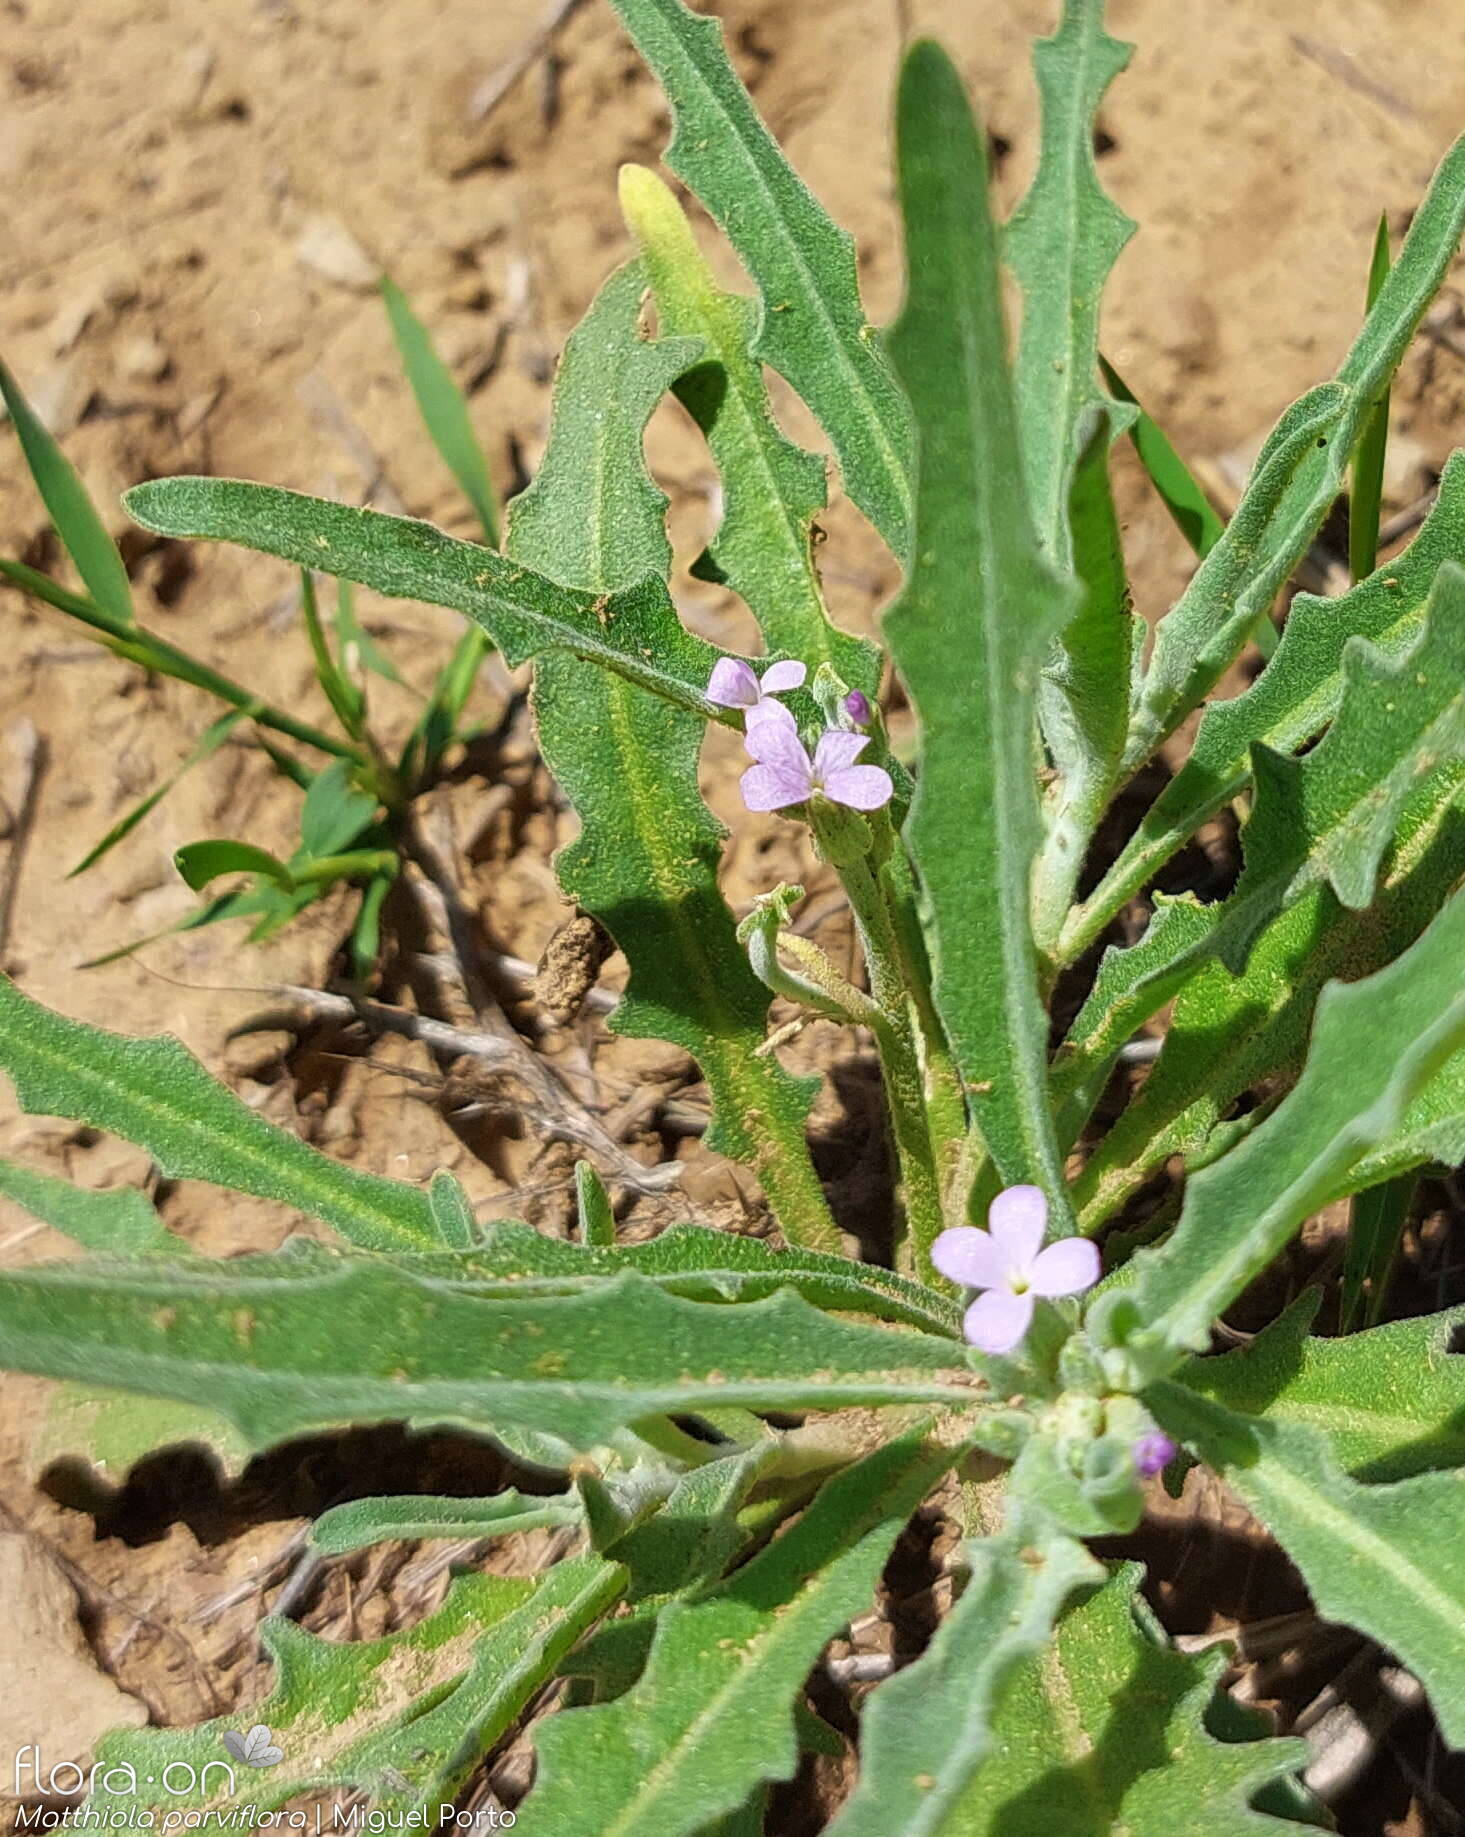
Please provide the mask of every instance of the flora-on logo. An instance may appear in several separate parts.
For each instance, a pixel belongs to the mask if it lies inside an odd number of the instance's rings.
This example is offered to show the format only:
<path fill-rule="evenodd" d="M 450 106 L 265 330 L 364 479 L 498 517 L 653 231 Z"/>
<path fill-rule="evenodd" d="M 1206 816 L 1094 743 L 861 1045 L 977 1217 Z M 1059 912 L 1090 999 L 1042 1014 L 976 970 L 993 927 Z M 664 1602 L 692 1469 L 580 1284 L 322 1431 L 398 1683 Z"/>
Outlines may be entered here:
<path fill-rule="evenodd" d="M 266 1725 L 253 1725 L 243 1737 L 232 1729 L 223 1733 L 223 1741 L 227 1750 L 235 1760 L 255 1768 L 268 1768 L 277 1764 L 284 1758 L 283 1749 L 272 1744 L 271 1732 Z"/>

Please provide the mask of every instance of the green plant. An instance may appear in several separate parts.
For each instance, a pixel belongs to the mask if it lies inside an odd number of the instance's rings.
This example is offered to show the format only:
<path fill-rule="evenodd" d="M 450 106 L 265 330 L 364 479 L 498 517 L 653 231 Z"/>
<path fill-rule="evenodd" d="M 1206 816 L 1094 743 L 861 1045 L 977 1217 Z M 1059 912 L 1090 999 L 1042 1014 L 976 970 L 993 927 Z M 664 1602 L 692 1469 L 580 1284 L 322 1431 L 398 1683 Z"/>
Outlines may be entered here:
<path fill-rule="evenodd" d="M 124 840 L 184 776 L 232 739 L 254 744 L 302 794 L 299 846 L 285 862 L 246 841 L 212 837 L 182 846 L 174 863 L 190 890 L 200 892 L 224 876 L 245 881 L 210 897 L 173 930 L 190 930 L 233 918 L 252 920 L 251 940 L 268 939 L 332 887 L 344 883 L 360 889 L 348 944 L 353 981 L 365 983 L 377 962 L 383 906 L 407 850 L 412 804 L 438 775 L 449 747 L 473 737 L 463 715 L 489 641 L 480 627 L 469 626 L 425 694 L 420 714 L 395 760 L 387 757 L 369 727 L 368 684 L 371 674 L 402 684 L 396 666 L 365 630 L 355 612 L 352 582 L 338 578 L 332 630 L 321 618 L 313 569 L 303 563 L 299 594 L 317 680 L 338 730 L 332 733 L 281 709 L 138 622 L 126 567 L 79 477 L 6 368 L 0 364 L 0 397 L 14 422 L 26 464 L 85 591 L 79 593 L 24 563 L 0 557 L 0 579 L 77 621 L 96 642 L 145 671 L 183 681 L 223 702 L 228 710 L 207 727 L 177 769 L 120 818 L 71 870 L 84 873 Z M 479 519 L 485 544 L 499 545 L 499 516 L 494 492 L 460 392 L 400 289 L 384 276 L 381 288 L 399 354 L 426 429 Z M 149 938 L 94 959 L 88 967 L 128 955 Z M 309 763 L 281 742 L 305 748 Z"/>
<path fill-rule="evenodd" d="M 1308 1295 L 1240 1351 L 1210 1357 L 1213 1325 L 1323 1205 L 1360 1194 L 1350 1306 L 1385 1274 L 1417 1170 L 1465 1156 L 1465 460 L 1455 456 L 1413 546 L 1332 601 L 1298 596 L 1276 643 L 1270 608 L 1349 479 L 1360 570 L 1373 564 L 1383 397 L 1465 227 L 1465 142 L 1446 157 L 1338 375 L 1285 410 L 1226 526 L 1097 352 L 1100 292 L 1130 226 L 1097 186 L 1094 111 L 1129 52 L 1104 33 L 1101 0 L 1065 0 L 1058 34 L 1037 46 L 1043 145 L 1035 185 L 1001 235 L 989 218 L 982 137 L 945 55 L 917 44 L 899 83 L 897 150 L 910 286 L 886 340 L 862 316 L 851 248 L 786 165 L 725 59 L 718 26 L 670 0 L 614 0 L 674 108 L 669 163 L 733 240 L 756 294 L 719 291 L 670 192 L 647 172 L 622 175 L 637 258 L 608 279 L 564 355 L 546 461 L 496 553 L 413 523 L 235 480 L 160 479 L 128 494 L 132 515 L 167 536 L 229 540 L 388 593 L 460 609 L 516 664 L 532 658 L 542 749 L 583 825 L 558 865 L 566 892 L 610 931 L 631 969 L 613 1024 L 690 1050 L 712 1093 L 712 1144 L 757 1171 L 789 1248 L 687 1226 L 621 1247 L 603 1188 L 581 1168 L 578 1245 L 501 1223 L 480 1234 L 450 1175 L 423 1191 L 346 1170 L 271 1130 L 167 1041 L 125 1041 L 55 1017 L 0 984 L 0 1056 L 24 1106 L 119 1130 L 175 1174 L 275 1198 L 331 1225 L 345 1242 L 217 1263 L 175 1257 L 135 1203 L 17 1175 L 21 1201 L 110 1256 L 0 1274 L 0 1355 L 13 1367 L 207 1407 L 249 1449 L 350 1422 L 456 1423 L 571 1481 L 543 1498 L 358 1500 L 316 1524 L 317 1548 L 553 1525 L 579 1532 L 578 1552 L 533 1580 L 462 1577 L 439 1614 L 389 1643 L 334 1649 L 267 1622 L 278 1681 L 259 1709 L 291 1763 L 236 1786 L 261 1808 L 308 1789 L 350 1784 L 390 1811 L 446 1802 L 552 1677 L 570 1680 L 565 1704 L 537 1727 L 538 1775 L 517 1824 L 547 1837 L 759 1831 L 769 1786 L 830 1740 L 802 1693 L 825 1644 L 863 1610 L 903 1524 L 933 1492 L 964 1531 L 957 1599 L 926 1650 L 864 1704 L 858 1784 L 829 1827 L 835 1835 L 1263 1830 L 1322 1816 L 1294 1780 L 1302 1749 L 1222 1712 L 1214 1667 L 1175 1652 L 1141 1601 L 1135 1564 L 1104 1566 L 1084 1545 L 1134 1530 L 1146 1480 L 1185 1451 L 1223 1477 L 1292 1555 L 1322 1612 L 1377 1638 L 1421 1678 L 1447 1741 L 1465 1744 L 1465 1562 L 1456 1539 L 1465 1379 L 1449 1313 L 1315 1339 Z M 849 1259 L 804 1145 L 810 1090 L 764 1049 L 769 992 L 875 1037 L 902 1182 L 893 1270 Z M 858 987 L 789 923 L 800 890 L 780 886 L 736 924 L 717 888 L 719 830 L 697 794 L 697 754 L 709 720 L 744 732 L 746 803 L 802 820 L 844 884 L 865 958 Z M 762 387 L 765 363 L 795 386 L 830 436 L 845 488 L 907 568 L 883 635 L 920 727 L 913 775 L 890 754 L 878 705 L 882 654 L 828 622 L 810 545 L 824 469 L 778 430 Z M 740 592 L 765 633 L 768 665 L 724 655 L 680 626 L 665 588 L 671 558 L 641 434 L 668 389 L 700 425 L 725 483 L 722 528 L 698 567 Z M 1146 649 L 1129 597 L 1108 476 L 1111 443 L 1126 431 L 1204 561 Z M 1244 868 L 1224 899 L 1160 898 L 1137 942 L 1076 968 L 1200 825 L 1240 798 Z M 1204 706 L 1190 753 L 1112 862 L 1085 878 L 1099 820 L 1160 745 Z M 142 1775 L 216 1752 L 214 1726 L 113 1735 L 100 1758 Z M 1106 1135 L 1090 1122 L 1126 1041 L 1173 1002 L 1154 1070 Z M 1186 1164 L 1183 1201 L 1139 1233 L 1107 1230 L 1145 1180 L 1175 1156 Z M 1222 672 L 1261 631 L 1270 660 L 1244 696 L 1212 699 Z M 1088 998 L 1054 1052 L 1047 1005 L 1061 974 L 1086 975 Z M 1022 332 L 1010 357 L 1001 308 L 1003 261 L 1022 291 Z"/>

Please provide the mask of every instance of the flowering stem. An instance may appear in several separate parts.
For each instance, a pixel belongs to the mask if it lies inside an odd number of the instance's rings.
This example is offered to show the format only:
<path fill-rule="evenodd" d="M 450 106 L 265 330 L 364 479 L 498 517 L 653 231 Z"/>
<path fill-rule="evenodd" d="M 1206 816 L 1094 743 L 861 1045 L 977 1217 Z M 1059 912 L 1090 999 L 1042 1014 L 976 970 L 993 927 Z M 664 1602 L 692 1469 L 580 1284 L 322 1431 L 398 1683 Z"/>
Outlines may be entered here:
<path fill-rule="evenodd" d="M 915 1006 L 924 1065 L 925 1101 L 941 1186 L 946 1223 L 953 1226 L 966 1220 L 961 1167 L 969 1126 L 964 1090 L 934 1001 L 929 958 L 918 915 L 915 882 L 908 856 L 897 838 L 892 836 L 892 848 L 878 875 L 893 917 L 895 938 L 905 985 Z"/>
<path fill-rule="evenodd" d="M 941 1185 L 925 1101 L 925 1080 L 911 1000 L 902 971 L 903 965 L 895 926 L 880 884 L 867 859 L 840 847 L 815 806 L 814 829 L 837 868 L 850 901 L 867 967 L 874 1006 L 868 1020 L 878 1044 L 904 1193 L 907 1222 L 918 1277 L 946 1287 L 930 1262 L 930 1247 L 944 1226 Z"/>

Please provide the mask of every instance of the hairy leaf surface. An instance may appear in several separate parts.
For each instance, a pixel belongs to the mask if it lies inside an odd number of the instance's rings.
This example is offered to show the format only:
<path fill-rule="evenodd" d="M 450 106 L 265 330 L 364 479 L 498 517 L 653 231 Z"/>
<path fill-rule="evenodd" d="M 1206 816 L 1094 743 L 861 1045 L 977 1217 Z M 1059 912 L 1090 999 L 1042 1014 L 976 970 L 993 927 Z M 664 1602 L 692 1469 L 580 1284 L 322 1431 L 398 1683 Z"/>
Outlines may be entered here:
<path fill-rule="evenodd" d="M 1038 1837 L 1039 1832 L 1072 1837 L 1201 1837 L 1202 1832 L 1225 1832 L 1228 1837 L 1265 1837 L 1303 1828 L 1251 1809 L 1258 1790 L 1305 1763 L 1306 1747 L 1296 1740 L 1219 1740 L 1208 1723 L 1225 1654 L 1214 1650 L 1198 1662 L 1174 1651 L 1139 1593 L 1140 1565 L 1127 1564 L 1061 1618 L 1048 1649 L 1027 1659 L 993 1717 L 991 1754 L 944 1830 L 958 1837 Z"/>
<path fill-rule="evenodd" d="M 1307 1429 L 1325 1438 L 1333 1461 L 1356 1479 L 1377 1482 L 1396 1480 L 1436 1468 L 1465 1468 L 1465 1358 L 1450 1350 L 1465 1317 L 1461 1309 L 1398 1322 L 1334 1339 L 1309 1334 L 1322 1293 L 1312 1288 L 1246 1346 L 1220 1357 L 1192 1360 L 1176 1376 L 1190 1388 L 1233 1411 Z"/>
<path fill-rule="evenodd" d="M 1262 449 L 1236 513 L 1175 607 L 1161 620 L 1130 739 L 1128 763 L 1139 765 L 1220 677 L 1258 617 L 1270 606 L 1346 481 L 1351 454 L 1449 266 L 1465 226 L 1465 142 L 1463 138 L 1447 153 L 1415 214 L 1401 251 L 1335 381 L 1315 388 L 1285 411 Z"/>
<path fill-rule="evenodd" d="M 1109 271 L 1136 227 L 1101 187 L 1094 162 L 1095 117 L 1106 89 L 1128 63 L 1132 48 L 1104 33 L 1104 0 L 1065 0 L 1058 32 L 1034 46 L 1033 63 L 1041 99 L 1041 134 L 1038 169 L 1031 187 L 1006 226 L 1002 247 L 1024 295 L 1014 376 L 1014 390 L 1033 524 L 1047 557 L 1066 571 L 1072 560 L 1065 501 L 1077 449 L 1077 428 L 1086 406 L 1103 399 L 1097 376 L 1099 311 Z"/>
<path fill-rule="evenodd" d="M 909 419 L 903 401 L 860 302 L 853 239 L 835 225 L 788 164 L 727 59 L 720 21 L 694 13 L 677 0 L 611 0 L 622 21 L 668 98 L 675 128 L 665 158 L 723 228 L 760 292 L 762 311 L 753 355 L 787 377 L 828 433 L 840 463 L 846 490 L 897 555 L 905 554 L 911 515 Z"/>
<path fill-rule="evenodd" d="M 704 721 L 633 682 L 560 650 L 537 662 L 533 701 L 544 757 L 581 817 L 582 835 L 557 856 L 556 869 L 567 896 L 600 920 L 626 955 L 632 975 L 611 1023 L 618 1033 L 671 1040 L 693 1054 L 708 1084 L 714 1110 L 707 1144 L 754 1167 L 789 1240 L 837 1252 L 841 1244 L 809 1157 L 804 1131 L 816 1083 L 791 1077 L 771 1055 L 757 1056 L 767 1031 L 768 991 L 753 974 L 716 881 L 722 832 L 700 797 L 696 773 Z M 508 554 L 555 579 L 610 596 L 637 579 L 669 572 L 671 558 L 664 527 L 665 498 L 649 477 L 642 450 L 643 426 L 669 385 L 701 351 L 700 343 L 686 338 L 647 342 L 638 325 L 646 272 L 638 261 L 611 276 L 567 346 L 557 381 L 551 442 L 534 486 L 510 508 Z"/>
<path fill-rule="evenodd" d="M 433 525 L 244 481 L 178 476 L 137 485 L 124 496 L 129 513 L 144 527 L 170 536 L 229 541 L 370 587 L 384 595 L 450 607 L 479 622 L 514 666 L 553 648 L 599 664 L 684 709 L 734 725 L 730 713 L 707 703 L 702 692 L 720 651 L 684 630 L 670 605 L 664 581 L 649 577 L 612 595 L 572 590 L 482 546 L 449 537 Z"/>
<path fill-rule="evenodd" d="M 519 1828 L 529 1837 L 626 1837 L 652 1829 L 664 1837 L 693 1833 L 714 1816 L 735 1811 L 760 1781 L 792 1777 L 799 1755 L 791 1704 L 826 1640 L 867 1607 L 884 1562 L 908 1517 L 954 1456 L 916 1433 L 891 1443 L 828 1482 L 798 1522 L 726 1581 L 697 1600 L 672 1604 L 661 1617 L 643 1676 L 613 1703 L 563 1712 L 539 1727 L 540 1778 L 521 1812 Z"/>
<path fill-rule="evenodd" d="M 458 1577 L 441 1609 L 406 1631 L 362 1643 L 335 1643 L 310 1634 L 287 1619 L 267 1618 L 260 1625 L 261 1640 L 276 1669 L 275 1687 L 264 1703 L 185 1729 L 148 1728 L 108 1734 L 97 1747 L 98 1788 L 87 1803 L 100 1814 L 135 1815 L 137 1807 L 263 1814 L 308 1791 L 345 1787 L 365 1792 L 374 1808 L 400 1817 L 425 1807 L 431 1827 L 440 1804 L 450 1803 L 482 1755 L 504 1734 L 571 1645 L 616 1601 L 625 1572 L 595 1556 L 564 1560 L 536 1579 L 477 1574 Z M 270 1767 L 229 1767 L 222 1741 L 224 1730 L 263 1722 L 285 1758 Z M 136 1789 L 108 1790 L 126 1767 L 136 1775 Z"/>
<path fill-rule="evenodd" d="M 1055 1196 L 1065 1190 L 1046 1084 L 1046 1022 L 1038 990 L 1028 891 L 1040 827 L 1034 771 L 1034 694 L 1039 668 L 1073 603 L 1041 560 L 1023 497 L 1021 465 L 1010 390 L 983 148 L 958 75 L 938 47 L 925 42 L 911 50 L 902 73 L 898 111 L 898 157 L 907 242 L 908 293 L 890 348 L 915 410 L 920 452 L 915 554 L 904 595 L 886 620 L 886 635 L 921 721 L 921 771 L 907 832 L 929 906 L 937 1002 L 984 1140 L 1004 1182 L 1033 1181 Z"/>
<path fill-rule="evenodd" d="M 1343 658 L 1350 638 L 1366 638 L 1386 656 L 1395 658 L 1418 639 L 1430 590 L 1443 560 L 1465 561 L 1465 454 L 1454 454 L 1447 463 L 1434 507 L 1406 552 L 1339 597 L 1326 599 L 1303 593 L 1295 596 L 1275 655 L 1254 684 L 1241 695 L 1208 704 L 1187 761 L 1156 800 L 1119 857 L 1069 928 L 1075 940 L 1132 896 L 1250 777 L 1250 747 L 1259 742 L 1278 752 L 1291 753 L 1315 736 L 1339 710 L 1344 692 Z"/>
<path fill-rule="evenodd" d="M 639 1420 L 707 1408 L 835 1409 L 854 1404 L 980 1401 L 983 1385 L 959 1346 L 929 1334 L 837 1320 L 785 1289 L 765 1300 L 735 1306 L 684 1301 L 629 1271 L 580 1294 L 525 1297 L 513 1282 L 464 1290 L 378 1257 L 342 1256 L 303 1246 L 283 1256 L 230 1259 L 227 1263 L 64 1263 L 0 1274 L 0 1336 L 11 1368 L 191 1400 L 203 1394 L 258 1447 L 315 1429 L 348 1423 L 407 1419 L 531 1431 L 586 1450 Z"/>
<path fill-rule="evenodd" d="M 1095 1304 L 1089 1315 L 1096 1335 L 1114 1345 L 1126 1341 L 1125 1381 L 1163 1375 L 1183 1351 L 1205 1348 L 1213 1320 L 1279 1252 L 1302 1221 L 1336 1191 L 1365 1152 L 1392 1134 L 1409 1101 L 1446 1059 L 1465 1044 L 1465 894 L 1457 894 L 1412 946 L 1384 970 L 1354 984 L 1329 984 L 1319 999 L 1307 1065 L 1294 1089 L 1271 1116 L 1227 1154 L 1189 1180 L 1179 1225 L 1165 1246 L 1136 1258 L 1136 1284 Z"/>
<path fill-rule="evenodd" d="M 1465 1468 L 1421 1474 L 1389 1484 L 1365 1485 L 1350 1479 L 1332 1455 L 1327 1436 L 1315 1428 L 1268 1417 L 1242 1417 L 1172 1380 L 1154 1386 L 1145 1398 L 1167 1429 L 1193 1446 L 1274 1534 L 1303 1576 L 1320 1615 L 1351 1625 L 1390 1648 L 1424 1685 L 1448 1745 L 1465 1746 L 1465 1545 L 1457 1534 L 1465 1499 Z"/>
<path fill-rule="evenodd" d="M 1103 1572 L 1077 1540 L 1017 1518 L 998 1535 L 965 1545 L 972 1574 L 968 1586 L 920 1658 L 879 1687 L 862 1713 L 861 1772 L 854 1793 L 830 1826 L 829 1837 L 967 1837 L 986 1794 L 984 1766 L 999 1736 L 993 1717 L 1020 1666 L 1041 1651 L 1066 1600 L 1077 1587 L 1097 1581 Z"/>
<path fill-rule="evenodd" d="M 148 1151 L 169 1178 L 193 1178 L 279 1202 L 331 1224 L 346 1240 L 371 1250 L 427 1247 L 438 1241 L 425 1192 L 333 1161 L 262 1118 L 211 1077 L 178 1041 L 166 1036 L 132 1039 L 66 1019 L 29 1000 L 8 980 L 0 976 L 0 1067 L 13 1078 L 20 1107 L 30 1114 L 62 1116 L 113 1132 Z"/>

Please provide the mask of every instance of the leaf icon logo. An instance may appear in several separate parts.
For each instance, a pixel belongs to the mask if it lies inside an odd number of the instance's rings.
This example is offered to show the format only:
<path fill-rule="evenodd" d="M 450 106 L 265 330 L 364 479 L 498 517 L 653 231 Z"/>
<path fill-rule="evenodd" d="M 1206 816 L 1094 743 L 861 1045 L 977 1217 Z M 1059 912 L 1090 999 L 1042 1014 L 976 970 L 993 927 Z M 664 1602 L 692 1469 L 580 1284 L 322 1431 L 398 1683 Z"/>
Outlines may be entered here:
<path fill-rule="evenodd" d="M 273 1745 L 268 1727 L 257 1723 L 243 1736 L 232 1730 L 223 1732 L 223 1742 L 231 1757 L 243 1764 L 257 1768 L 267 1768 L 277 1764 L 285 1757 L 280 1747 Z"/>

